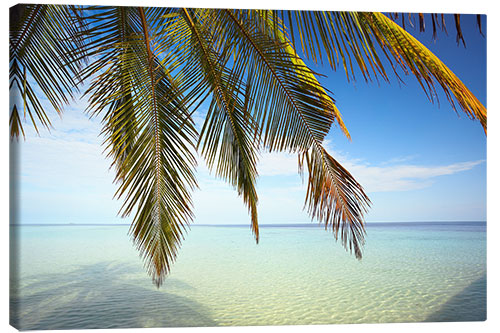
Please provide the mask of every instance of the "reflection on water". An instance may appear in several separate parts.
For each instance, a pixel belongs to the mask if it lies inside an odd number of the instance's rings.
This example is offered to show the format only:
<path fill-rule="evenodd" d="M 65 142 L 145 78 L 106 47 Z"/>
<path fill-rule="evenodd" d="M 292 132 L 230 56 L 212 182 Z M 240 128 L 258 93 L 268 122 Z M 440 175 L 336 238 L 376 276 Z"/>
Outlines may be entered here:
<path fill-rule="evenodd" d="M 247 227 L 193 227 L 187 236 L 172 271 L 160 289 L 156 289 L 144 270 L 142 262 L 127 235 L 127 226 L 28 226 L 12 228 L 11 297 L 11 323 L 19 329 L 64 329 L 150 327 L 276 325 L 443 321 L 478 321 L 486 319 L 486 224 L 458 224 L 368 225 L 368 239 L 363 260 L 359 261 L 344 251 L 328 232 L 316 227 L 270 227 L 262 229 L 260 244 L 256 245 Z"/>

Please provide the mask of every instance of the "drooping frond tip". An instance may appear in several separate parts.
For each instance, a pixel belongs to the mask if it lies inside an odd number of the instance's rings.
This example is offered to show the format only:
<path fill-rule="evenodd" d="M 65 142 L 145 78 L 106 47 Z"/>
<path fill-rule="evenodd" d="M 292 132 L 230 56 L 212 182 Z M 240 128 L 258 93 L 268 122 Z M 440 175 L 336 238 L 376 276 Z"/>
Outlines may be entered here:
<path fill-rule="evenodd" d="M 426 22 L 430 16 L 431 22 L 433 40 L 437 39 L 438 31 L 441 31 L 448 35 L 448 32 L 446 26 L 446 18 L 445 14 L 430 13 L 426 14 L 422 13 L 399 13 L 389 13 L 389 17 L 396 22 L 401 22 L 402 27 L 406 30 L 408 22 L 412 26 L 414 26 L 413 21 L 413 16 L 418 16 L 419 31 L 422 32 L 427 31 Z M 457 45 L 461 41 L 464 47 L 467 46 L 463 35 L 461 19 L 464 14 L 453 14 L 453 20 L 455 28 Z M 476 23 L 479 33 L 484 36 L 482 28 L 483 15 L 479 14 L 476 14 Z"/>
<path fill-rule="evenodd" d="M 355 78 L 355 72 L 359 71 L 367 81 L 379 75 L 385 80 L 390 81 L 385 69 L 386 65 L 381 60 L 380 53 L 386 57 L 390 66 L 397 78 L 401 79 L 398 69 L 402 68 L 405 73 L 412 73 L 416 77 L 425 93 L 431 101 L 438 101 L 435 83 L 440 84 L 454 111 L 457 103 L 460 109 L 473 119 L 479 119 L 486 134 L 486 109 L 462 82 L 433 54 L 406 31 L 405 23 L 413 24 L 410 14 L 389 14 L 395 19 L 401 18 L 402 28 L 382 13 L 370 12 L 272 11 L 271 17 L 277 16 L 288 23 L 288 30 L 292 38 L 292 46 L 294 50 L 302 49 L 302 54 L 307 58 L 316 62 L 321 59 L 322 53 L 326 55 L 331 66 L 336 69 L 340 63 L 344 69 L 348 79 Z M 439 21 L 437 14 L 432 14 L 433 26 L 446 30 L 444 14 Z M 455 24 L 457 28 L 457 41 L 464 42 L 461 30 L 460 15 L 455 15 Z M 417 15 L 421 30 L 426 30 L 425 15 Z M 299 33 L 300 45 L 296 45 L 294 37 L 294 29 Z M 479 29 L 481 34 L 481 15 L 477 20 Z"/>
<path fill-rule="evenodd" d="M 119 214 L 126 216 L 135 213 L 131 227 L 129 231 L 151 277 L 157 288 L 161 285 L 175 260 L 185 230 L 193 218 L 191 192 L 196 185 L 194 170 L 196 163 L 193 153 L 197 134 L 183 100 L 184 91 L 178 87 L 177 81 L 172 78 L 168 67 L 162 66 L 158 55 L 161 51 L 162 42 L 161 33 L 156 29 L 163 24 L 154 21 L 170 13 L 168 8 L 159 13 L 154 10 L 132 7 L 88 8 L 89 15 L 93 22 L 90 37 L 98 36 L 98 52 L 92 43 L 89 47 L 95 61 L 83 74 L 93 79 L 87 92 L 90 96 L 89 107 L 94 114 L 105 112 L 103 119 L 107 146 L 117 171 L 118 187 L 116 197 L 125 199 Z"/>
<path fill-rule="evenodd" d="M 354 253 L 357 259 L 362 259 L 362 250 L 365 240 L 364 215 L 367 211 L 371 203 L 361 186 L 347 170 L 321 147 L 317 147 L 304 152 L 299 157 L 299 168 L 302 172 L 305 162 L 308 173 L 308 184 L 305 204 L 311 217 L 325 224 L 325 228 L 331 229 L 336 239 L 340 238 L 345 249 Z"/>
<path fill-rule="evenodd" d="M 394 22 L 382 13 L 361 13 L 371 32 L 383 49 L 388 51 L 405 70 L 409 70 L 415 76 L 428 97 L 432 102 L 436 94 L 435 81 L 441 86 L 453 109 L 456 110 L 455 99 L 462 110 L 469 118 L 479 120 L 483 128 L 485 133 L 487 133 L 487 110 L 482 104 L 452 71 L 436 56 L 416 39 Z"/>
<path fill-rule="evenodd" d="M 351 250 L 360 259 L 363 240 L 363 220 L 362 209 L 350 208 L 351 200 L 368 199 L 360 187 L 357 193 L 354 185 L 350 187 L 331 185 L 342 181 L 333 175 L 341 166 L 329 160 L 321 144 L 333 122 L 337 121 L 345 134 L 350 137 L 339 113 L 332 99 L 318 81 L 313 73 L 297 55 L 284 33 L 281 32 L 280 23 L 265 13 L 255 14 L 260 21 L 260 29 L 248 24 L 244 14 L 237 14 L 229 10 L 225 10 L 229 19 L 226 25 L 228 29 L 234 28 L 234 32 L 242 41 L 240 52 L 244 54 L 243 50 L 247 50 L 248 54 L 242 62 L 253 58 L 251 80 L 258 82 L 263 94 L 257 95 L 251 99 L 256 101 L 257 123 L 263 134 L 264 145 L 271 150 L 300 151 L 298 152 L 310 151 L 316 159 L 308 159 L 310 191 L 308 195 L 311 205 L 309 212 L 312 218 L 316 219 L 333 229 L 336 237 L 340 237 L 345 247 Z M 336 201 L 338 205 L 337 211 L 333 211 L 331 206 Z M 350 180 L 355 182 L 351 175 Z M 278 43 L 271 38 L 277 39 Z"/>

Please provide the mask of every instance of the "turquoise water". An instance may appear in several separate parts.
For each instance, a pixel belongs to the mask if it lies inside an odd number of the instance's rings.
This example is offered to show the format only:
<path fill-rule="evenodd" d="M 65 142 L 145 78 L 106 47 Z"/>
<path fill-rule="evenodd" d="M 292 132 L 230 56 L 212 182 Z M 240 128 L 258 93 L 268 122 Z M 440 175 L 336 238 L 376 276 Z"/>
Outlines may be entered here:
<path fill-rule="evenodd" d="M 11 260 L 11 322 L 16 328 L 25 330 L 187 326 L 269 325 L 444 321 L 477 321 L 486 319 L 486 223 L 444 223 L 392 224 L 368 224 L 364 257 L 360 262 L 344 251 L 340 244 L 334 241 L 332 234 L 319 227 L 261 227 L 261 242 L 256 246 L 249 227 L 209 226 L 193 226 L 187 235 L 171 273 L 158 291 L 143 268 L 143 264 L 127 235 L 128 226 L 11 226 L 12 253 L 16 253 L 16 260 Z"/>

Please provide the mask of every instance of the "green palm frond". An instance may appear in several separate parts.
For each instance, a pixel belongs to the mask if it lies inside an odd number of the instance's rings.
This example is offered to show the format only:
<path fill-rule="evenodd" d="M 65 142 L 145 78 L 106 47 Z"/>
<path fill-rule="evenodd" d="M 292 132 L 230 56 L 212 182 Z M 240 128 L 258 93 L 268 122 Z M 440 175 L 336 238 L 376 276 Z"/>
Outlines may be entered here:
<path fill-rule="evenodd" d="M 325 96 L 325 92 L 318 82 L 309 75 L 313 72 L 305 66 L 301 66 L 292 60 L 296 56 L 287 52 L 282 45 L 278 44 L 260 31 L 258 26 L 249 22 L 236 11 L 226 10 L 224 12 L 227 17 L 224 21 L 225 29 L 231 34 L 232 40 L 238 45 L 239 57 L 234 61 L 240 64 L 244 64 L 253 69 L 252 79 L 254 83 L 249 96 L 262 137 L 263 145 L 271 151 L 298 151 L 310 147 L 315 140 L 321 142 L 328 132 L 335 118 L 333 98 L 319 98 Z"/>
<path fill-rule="evenodd" d="M 10 137 L 12 138 L 18 136 L 19 136 L 20 131 L 24 137 L 24 131 L 22 125 L 16 105 L 14 105 L 11 113 L 9 121 L 10 125 Z"/>
<path fill-rule="evenodd" d="M 97 116 L 106 111 L 102 117 L 103 129 L 106 139 L 106 149 L 113 160 L 117 174 L 117 180 L 122 180 L 128 169 L 124 163 L 133 148 L 133 144 L 137 134 L 136 129 L 137 120 L 134 111 L 132 95 L 132 73 L 129 69 L 132 45 L 135 39 L 134 30 L 138 30 L 138 17 L 134 13 L 135 9 L 131 7 L 88 7 L 87 19 L 92 28 L 85 31 L 85 38 L 89 40 L 87 54 L 91 57 L 98 58 L 82 72 L 83 79 L 94 79 L 85 93 L 90 96 L 87 110 L 92 111 L 92 116 Z"/>
<path fill-rule="evenodd" d="M 182 101 L 182 97 L 166 67 L 160 65 L 157 49 L 158 45 L 158 23 L 154 20 L 161 15 L 156 15 L 153 9 L 113 7 L 106 11 L 94 14 L 107 17 L 101 26 L 95 26 L 96 32 L 100 29 L 109 29 L 109 39 L 100 41 L 100 49 L 105 48 L 107 52 L 100 52 L 95 56 L 102 55 L 88 75 L 97 74 L 87 93 L 91 94 L 90 105 L 94 113 L 107 112 L 103 118 L 107 143 L 117 169 L 117 178 L 121 181 L 116 196 L 126 199 L 121 211 L 123 217 L 136 212 L 131 228 L 132 236 L 156 285 L 160 285 L 174 260 L 185 230 L 192 218 L 190 191 L 197 185 L 194 176 L 195 159 L 193 153 L 197 135 L 192 122 L 187 119 L 188 113 Z"/>
<path fill-rule="evenodd" d="M 285 52 L 289 55 L 291 60 L 297 66 L 297 74 L 305 80 L 312 82 L 315 86 L 319 88 L 318 94 L 319 92 L 318 98 L 331 102 L 329 106 L 330 110 L 343 133 L 349 139 L 351 139 L 350 135 L 342 119 L 342 117 L 334 102 L 333 98 L 328 94 L 316 78 L 315 74 L 296 53 L 290 41 L 286 36 L 287 28 L 284 26 L 282 21 L 277 17 L 275 12 L 264 10 L 257 10 L 255 16 L 251 11 L 248 16 L 259 21 L 263 31 L 267 33 L 269 37 L 275 39 L 283 47 Z"/>
<path fill-rule="evenodd" d="M 371 39 L 359 29 L 358 13 L 348 12 L 308 11 L 271 11 L 271 15 L 279 18 L 286 24 L 288 34 L 294 49 L 302 54 L 306 59 L 310 59 L 317 63 L 326 60 L 332 68 L 337 69 L 340 65 L 344 70 L 348 80 L 356 78 L 355 74 L 358 69 L 366 80 L 371 80 L 372 76 L 381 75 L 384 80 L 388 78 L 385 70 Z"/>
<path fill-rule="evenodd" d="M 134 90 L 137 98 L 135 107 L 138 111 L 140 134 L 128 163 L 132 163 L 130 170 L 119 190 L 120 194 L 127 190 L 127 207 L 123 214 L 128 214 L 133 206 L 138 205 L 132 231 L 135 242 L 145 259 L 154 281 L 159 286 L 175 258 L 187 224 L 192 218 L 190 191 L 196 184 L 194 173 L 195 159 L 192 153 L 196 136 L 194 125 L 185 119 L 188 113 L 166 73 L 162 72 L 163 68 L 157 66 L 155 50 L 155 36 L 151 32 L 151 24 L 142 8 L 138 8 L 143 31 L 141 52 L 134 52 L 141 57 L 134 70 Z"/>
<path fill-rule="evenodd" d="M 16 5 L 10 9 L 10 33 L 9 37 L 10 65 L 10 91 L 15 96 L 10 119 L 11 132 L 15 138 L 24 132 L 21 119 L 29 118 L 35 129 L 38 133 L 38 125 L 49 128 L 51 124 L 50 120 L 40 100 L 38 89 L 47 98 L 54 109 L 59 113 L 72 96 L 75 88 L 79 81 L 79 71 L 86 56 L 73 51 L 83 46 L 83 41 L 79 33 L 86 23 L 80 16 L 80 9 L 76 6 L 42 5 Z M 18 114 L 22 109 L 23 115 Z"/>
<path fill-rule="evenodd" d="M 203 20 L 199 13 L 184 9 L 183 14 L 191 32 L 192 59 L 197 61 L 193 66 L 202 70 L 202 82 L 206 82 L 206 89 L 212 92 L 213 97 L 200 136 L 201 151 L 207 162 L 208 167 L 215 171 L 215 175 L 226 180 L 235 187 L 247 206 L 251 217 L 251 225 L 256 241 L 259 242 L 259 233 L 257 213 L 258 196 L 255 187 L 257 172 L 256 166 L 258 146 L 251 136 L 255 131 L 254 120 L 239 96 L 242 82 L 237 70 L 229 72 L 225 66 L 229 59 L 226 44 L 218 43 L 214 38 L 218 33 L 206 29 L 207 26 L 214 26 Z M 217 50 L 217 46 L 224 48 L 224 50 Z"/>

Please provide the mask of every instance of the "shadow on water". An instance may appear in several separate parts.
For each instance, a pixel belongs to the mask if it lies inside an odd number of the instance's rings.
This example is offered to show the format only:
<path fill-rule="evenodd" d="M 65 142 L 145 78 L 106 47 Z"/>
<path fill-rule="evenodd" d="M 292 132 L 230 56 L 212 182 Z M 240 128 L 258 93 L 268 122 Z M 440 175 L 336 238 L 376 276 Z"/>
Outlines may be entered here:
<path fill-rule="evenodd" d="M 107 263 L 100 263 L 86 266 L 65 274 L 48 274 L 24 279 L 25 284 L 20 292 L 11 293 L 11 325 L 22 330 L 57 329 L 127 328 L 159 327 L 208 326 L 218 325 L 210 317 L 209 311 L 202 305 L 184 296 L 176 295 L 170 291 L 189 292 L 195 290 L 192 286 L 179 280 L 167 278 L 162 288 L 158 290 L 152 285 L 144 284 L 144 280 L 136 277 L 137 267 Z"/>
<path fill-rule="evenodd" d="M 439 309 L 424 320 L 426 322 L 475 321 L 485 321 L 487 309 L 486 308 L 487 301 L 486 282 L 486 275 L 484 275 L 472 283 L 458 294 L 454 296 Z"/>

